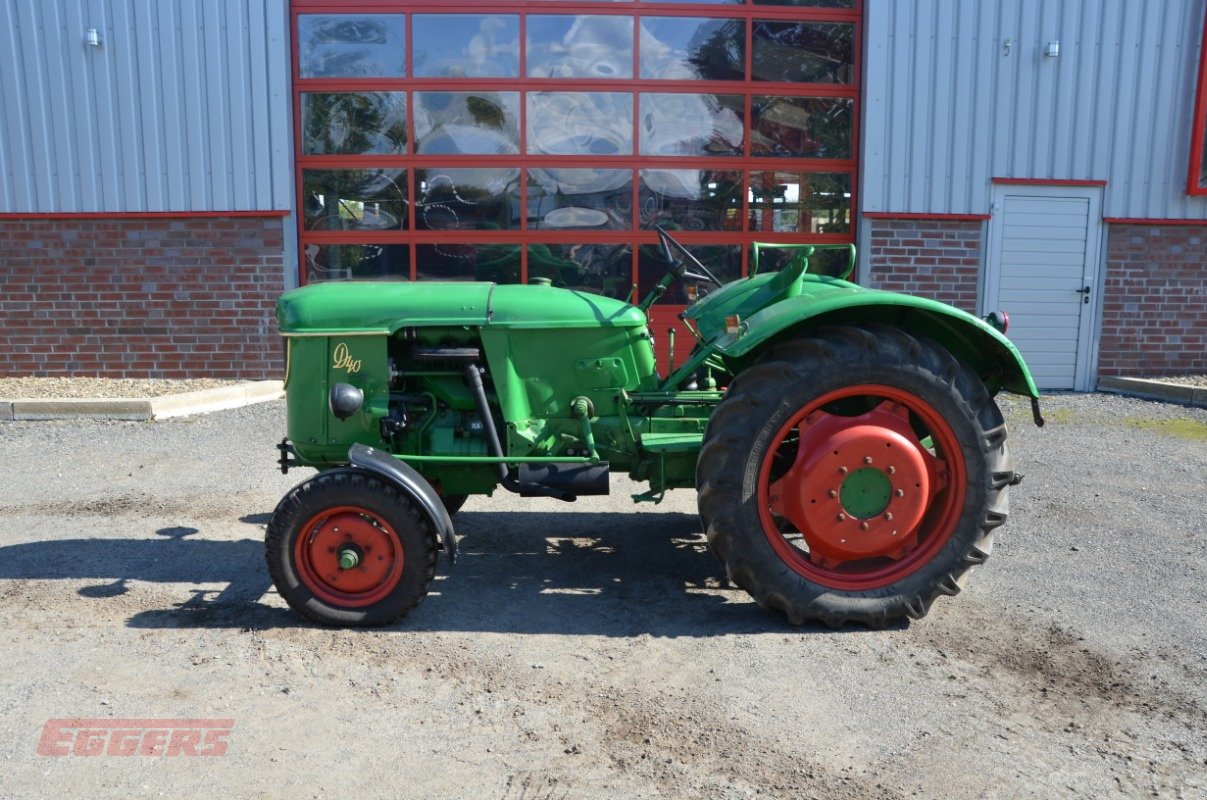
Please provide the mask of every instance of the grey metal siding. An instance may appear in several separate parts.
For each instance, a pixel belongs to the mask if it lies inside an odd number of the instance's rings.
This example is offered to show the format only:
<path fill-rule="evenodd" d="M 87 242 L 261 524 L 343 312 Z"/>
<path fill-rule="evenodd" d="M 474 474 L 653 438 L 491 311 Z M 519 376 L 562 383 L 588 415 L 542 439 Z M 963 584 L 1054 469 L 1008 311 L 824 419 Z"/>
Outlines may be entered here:
<path fill-rule="evenodd" d="M 861 211 L 949 214 L 988 214 L 993 177 L 1107 181 L 1103 212 L 1105 217 L 1207 219 L 1207 198 L 1186 196 L 1185 188 L 1205 0 L 867 0 Z M 1060 41 L 1060 57 L 1044 57 L 1045 44 Z"/>
<path fill-rule="evenodd" d="M 0 212 L 97 212 L 285 210 L 293 206 L 292 149 L 287 0 L 0 0 Z M 99 48 L 85 45 L 85 30 L 97 27 L 103 41 Z"/>

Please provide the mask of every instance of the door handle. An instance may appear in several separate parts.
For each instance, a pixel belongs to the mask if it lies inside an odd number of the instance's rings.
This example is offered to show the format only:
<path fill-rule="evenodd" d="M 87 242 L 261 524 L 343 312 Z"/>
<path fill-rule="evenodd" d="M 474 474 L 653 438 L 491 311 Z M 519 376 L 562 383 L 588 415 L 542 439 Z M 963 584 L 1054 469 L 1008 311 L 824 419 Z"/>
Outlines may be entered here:
<path fill-rule="evenodd" d="M 1083 288 L 1075 291 L 1083 295 L 1083 303 L 1087 304 L 1091 301 L 1089 296 L 1092 290 L 1091 286 L 1086 286 Z"/>

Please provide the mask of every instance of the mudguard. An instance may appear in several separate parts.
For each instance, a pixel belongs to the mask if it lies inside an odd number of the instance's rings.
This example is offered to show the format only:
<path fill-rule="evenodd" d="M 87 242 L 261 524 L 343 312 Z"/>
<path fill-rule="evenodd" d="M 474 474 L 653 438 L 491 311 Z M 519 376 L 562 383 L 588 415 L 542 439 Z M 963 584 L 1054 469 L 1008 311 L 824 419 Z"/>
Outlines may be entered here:
<path fill-rule="evenodd" d="M 373 473 L 389 481 L 421 506 L 436 527 L 444 552 L 451 563 L 455 562 L 457 546 L 452 521 L 434 488 L 412 467 L 386 452 L 360 444 L 353 444 L 349 450 L 348 458 L 353 467 Z"/>
<path fill-rule="evenodd" d="M 1001 389 L 1033 398 L 1040 397 L 1034 380 L 1019 351 L 1007 337 L 983 320 L 956 308 L 931 300 L 912 296 L 862 288 L 844 281 L 824 279 L 807 287 L 801 295 L 787 298 L 744 319 L 737 333 L 724 333 L 717 342 L 717 348 L 724 358 L 739 360 L 758 353 L 762 346 L 824 325 L 878 322 L 896 326 L 912 334 L 934 340 L 975 371 L 993 391 Z"/>

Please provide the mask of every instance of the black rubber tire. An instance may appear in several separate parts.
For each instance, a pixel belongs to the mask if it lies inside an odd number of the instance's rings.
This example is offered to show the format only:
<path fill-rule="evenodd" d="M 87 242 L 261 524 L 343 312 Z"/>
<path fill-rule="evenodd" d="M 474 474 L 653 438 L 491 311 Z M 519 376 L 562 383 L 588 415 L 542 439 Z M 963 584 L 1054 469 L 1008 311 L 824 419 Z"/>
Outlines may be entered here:
<path fill-rule="evenodd" d="M 793 625 L 816 619 L 834 628 L 852 622 L 879 628 L 900 618 L 923 618 L 939 595 L 957 595 L 973 566 L 983 563 L 992 550 L 994 530 L 1005 522 L 1008 512 L 1008 490 L 1014 475 L 1007 446 L 1005 420 L 980 379 L 939 345 L 886 325 L 832 326 L 776 346 L 751 367 L 739 373 L 709 422 L 697 465 L 698 506 L 711 548 L 722 559 L 731 582 L 748 591 L 760 606 L 784 612 Z M 760 523 L 757 484 L 769 442 L 797 411 L 828 392 L 860 384 L 882 384 L 908 391 L 931 406 L 948 422 L 963 452 L 968 481 L 966 501 L 949 541 L 917 570 L 884 587 L 857 591 L 838 590 L 807 579 L 789 566 L 774 551 Z"/>
<path fill-rule="evenodd" d="M 450 517 L 457 513 L 464 505 L 468 499 L 469 494 L 451 494 L 440 496 L 441 501 Z"/>
<path fill-rule="evenodd" d="M 351 468 L 342 468 L 324 472 L 296 486 L 280 501 L 267 526 L 266 557 L 268 571 L 277 590 L 291 608 L 306 618 L 325 625 L 354 627 L 387 625 L 405 616 L 417 607 L 427 594 L 435 573 L 438 545 L 435 527 L 420 506 L 393 486 L 367 473 Z M 403 557 L 403 571 L 396 584 L 387 596 L 372 605 L 361 607 L 338 606 L 319 598 L 300 579 L 295 561 L 294 544 L 306 522 L 325 509 L 344 505 L 357 506 L 378 515 L 393 528 L 401 542 Z"/>

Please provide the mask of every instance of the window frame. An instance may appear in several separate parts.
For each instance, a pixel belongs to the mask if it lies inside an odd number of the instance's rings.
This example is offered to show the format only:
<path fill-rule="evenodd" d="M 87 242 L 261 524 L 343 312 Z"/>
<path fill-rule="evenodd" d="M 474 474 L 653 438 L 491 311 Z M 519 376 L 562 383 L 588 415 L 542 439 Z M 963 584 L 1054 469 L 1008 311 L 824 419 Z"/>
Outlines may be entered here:
<path fill-rule="evenodd" d="M 1205 15 L 1203 33 L 1200 43 L 1196 98 L 1192 127 L 1191 146 L 1187 185 L 1187 194 L 1193 196 L 1207 196 L 1207 182 L 1203 181 L 1204 154 L 1205 138 L 1207 138 L 1207 17 Z"/>
<path fill-rule="evenodd" d="M 428 167 L 519 167 L 521 187 L 527 185 L 530 168 L 613 167 L 632 171 L 633 209 L 639 208 L 642 169 L 699 169 L 740 172 L 742 178 L 741 230 L 684 231 L 681 238 L 687 244 L 741 246 L 743 274 L 748 274 L 750 244 L 768 237 L 751 222 L 750 181 L 754 173 L 773 171 L 849 173 L 851 180 L 848 233 L 776 233 L 773 237 L 784 242 L 854 243 L 856 238 L 862 93 L 863 2 L 856 2 L 852 8 L 760 5 L 753 2 L 722 4 L 636 0 L 626 4 L 565 0 L 507 0 L 486 4 L 479 0 L 422 0 L 406 4 L 395 0 L 360 0 L 343 5 L 330 0 L 291 0 L 291 75 L 295 140 L 295 196 L 300 204 L 304 199 L 302 175 L 307 169 L 363 169 L 395 167 L 407 170 L 407 222 L 402 230 L 330 231 L 298 230 L 298 254 L 311 244 L 394 243 L 409 246 L 411 281 L 418 278 L 417 246 L 448 239 L 447 231 L 418 229 L 415 220 L 416 172 Z M 413 16 L 444 13 L 519 15 L 519 42 L 525 42 L 530 15 L 630 15 L 634 20 L 633 77 L 620 79 L 528 78 L 526 47 L 520 46 L 519 78 L 415 78 L 414 71 Z M 405 76 L 389 78 L 300 78 L 298 16 L 310 14 L 385 14 L 405 16 L 406 58 Z M 628 155 L 594 157 L 579 155 L 548 156 L 528 153 L 527 117 L 528 93 L 540 91 L 622 92 L 632 96 L 633 152 Z M 388 155 L 303 155 L 300 98 L 305 92 L 390 91 L 405 92 L 407 109 L 407 145 L 404 153 Z M 415 152 L 415 93 L 436 91 L 519 91 L 519 154 L 499 155 L 420 155 Z M 644 16 L 731 18 L 743 20 L 745 32 L 745 62 L 743 80 L 663 80 L 640 78 L 641 20 Z M 742 96 L 744 135 L 741 156 L 688 155 L 640 156 L 640 96 L 645 93 L 728 94 Z M 753 78 L 753 27 L 759 21 L 842 22 L 854 24 L 854 72 L 850 84 L 770 82 Z M 852 99 L 851 152 L 848 159 L 798 159 L 752 155 L 752 97 L 769 95 Z M 528 245 L 627 242 L 632 248 L 632 279 L 638 282 L 638 247 L 657 242 L 656 232 L 641 229 L 641 215 L 634 212 L 628 228 L 600 230 L 557 230 L 529 226 L 526 192 L 521 194 L 519 228 L 458 231 L 466 243 L 522 243 L 521 281 L 527 281 Z M 299 284 L 309 282 L 304 259 L 298 258 Z"/>

